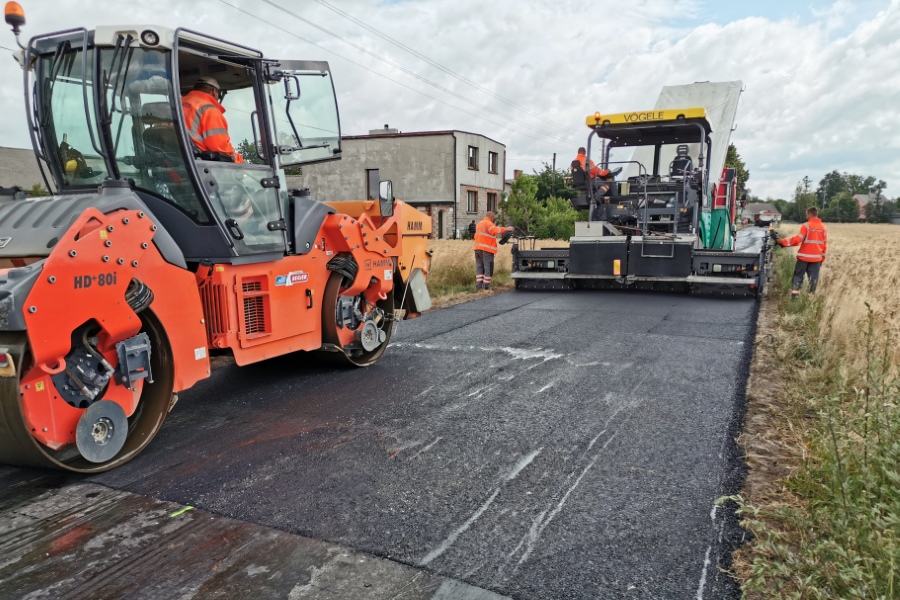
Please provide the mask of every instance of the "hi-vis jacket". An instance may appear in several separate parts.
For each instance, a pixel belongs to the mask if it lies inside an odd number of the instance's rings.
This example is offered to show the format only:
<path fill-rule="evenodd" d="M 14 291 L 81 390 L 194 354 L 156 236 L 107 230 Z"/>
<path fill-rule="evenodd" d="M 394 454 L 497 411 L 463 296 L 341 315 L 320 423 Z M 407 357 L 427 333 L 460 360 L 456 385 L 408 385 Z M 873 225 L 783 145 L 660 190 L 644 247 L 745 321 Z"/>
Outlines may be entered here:
<path fill-rule="evenodd" d="M 237 164 L 243 162 L 243 158 L 240 154 L 235 152 L 230 140 L 227 123 L 223 115 L 225 109 L 213 96 L 198 90 L 193 90 L 182 98 L 182 104 L 185 120 L 191 140 L 200 151 L 209 151 L 230 155 Z"/>
<path fill-rule="evenodd" d="M 821 262 L 825 260 L 827 245 L 827 232 L 824 225 L 820 219 L 816 217 L 801 225 L 799 233 L 791 238 L 778 240 L 783 247 L 800 245 L 797 255 L 798 260 L 806 262 Z"/>
<path fill-rule="evenodd" d="M 494 254 L 498 252 L 496 236 L 504 231 L 504 228 L 494 225 L 489 219 L 485 218 L 476 225 L 476 231 L 474 235 L 475 247 L 475 251 L 479 250 Z"/>
<path fill-rule="evenodd" d="M 593 160 L 588 161 L 586 154 L 578 154 L 575 160 L 578 161 L 582 169 L 590 178 L 594 178 L 597 174 L 597 169 Z"/>

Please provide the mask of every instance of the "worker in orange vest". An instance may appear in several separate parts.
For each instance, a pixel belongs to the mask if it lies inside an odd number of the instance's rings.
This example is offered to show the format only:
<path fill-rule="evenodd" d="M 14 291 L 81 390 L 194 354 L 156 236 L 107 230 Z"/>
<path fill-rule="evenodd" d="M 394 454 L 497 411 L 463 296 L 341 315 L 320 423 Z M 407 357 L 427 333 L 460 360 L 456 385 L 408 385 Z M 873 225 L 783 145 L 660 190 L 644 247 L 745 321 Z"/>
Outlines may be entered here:
<path fill-rule="evenodd" d="M 597 169 L 593 160 L 588 160 L 586 154 L 586 150 L 583 146 L 578 149 L 578 154 L 572 163 L 578 162 L 581 168 L 586 173 L 584 174 L 592 179 L 597 175 Z"/>
<path fill-rule="evenodd" d="M 573 169 L 576 161 L 589 179 L 593 190 L 596 195 L 600 197 L 612 195 L 614 190 L 614 184 L 611 180 L 611 173 L 608 169 L 598 168 L 592 160 L 588 160 L 585 147 L 580 147 L 577 155 L 572 164 Z"/>
<path fill-rule="evenodd" d="M 186 126 L 190 137 L 196 149 L 202 152 L 218 153 L 222 158 L 237 163 L 243 163 L 243 156 L 236 152 L 232 146 L 228 132 L 228 126 L 224 116 L 225 108 L 220 104 L 221 94 L 221 86 L 215 78 L 207 76 L 202 76 L 196 81 L 192 90 L 182 98 L 182 104 Z"/>
<path fill-rule="evenodd" d="M 514 227 L 501 227 L 494 225 L 494 215 L 493 211 L 488 211 L 482 221 L 477 224 L 474 235 L 475 247 L 476 279 L 476 290 L 490 290 L 494 266 L 494 258 L 498 250 L 496 236 L 506 231 L 513 231 Z"/>
<path fill-rule="evenodd" d="M 818 210 L 814 205 L 806 210 L 807 222 L 801 225 L 799 233 L 789 238 L 783 238 L 778 241 L 782 247 L 799 246 L 792 284 L 792 299 L 797 299 L 805 274 L 809 279 L 809 291 L 811 295 L 815 293 L 821 266 L 826 257 L 827 243 L 827 232 L 823 223 L 818 217 Z"/>

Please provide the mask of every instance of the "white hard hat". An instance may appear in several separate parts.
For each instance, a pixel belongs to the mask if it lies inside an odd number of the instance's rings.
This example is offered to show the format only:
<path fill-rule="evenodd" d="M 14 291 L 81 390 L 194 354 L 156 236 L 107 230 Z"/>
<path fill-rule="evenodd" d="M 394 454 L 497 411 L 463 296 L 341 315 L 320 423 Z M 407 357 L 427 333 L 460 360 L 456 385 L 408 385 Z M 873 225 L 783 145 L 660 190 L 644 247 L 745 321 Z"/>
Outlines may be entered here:
<path fill-rule="evenodd" d="M 218 91 L 222 91 L 219 82 L 214 78 L 210 76 L 202 76 L 197 79 L 194 85 L 201 84 L 207 85 L 214 88 Z"/>

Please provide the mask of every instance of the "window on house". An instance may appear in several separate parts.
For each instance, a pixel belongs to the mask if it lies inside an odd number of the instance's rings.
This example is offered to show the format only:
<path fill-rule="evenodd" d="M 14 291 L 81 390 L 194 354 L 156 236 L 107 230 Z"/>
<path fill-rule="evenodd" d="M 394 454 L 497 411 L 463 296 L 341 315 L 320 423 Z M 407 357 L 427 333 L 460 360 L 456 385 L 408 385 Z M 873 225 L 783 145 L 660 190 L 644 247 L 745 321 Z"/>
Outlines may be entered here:
<path fill-rule="evenodd" d="M 467 190 L 467 212 L 472 213 L 478 212 L 478 208 L 477 204 L 478 198 L 478 190 Z"/>
<path fill-rule="evenodd" d="M 487 192 L 487 211 L 497 211 L 497 192 Z"/>
<path fill-rule="evenodd" d="M 478 148 L 473 146 L 468 146 L 468 168 L 471 170 L 478 170 Z"/>
<path fill-rule="evenodd" d="M 379 194 L 380 178 L 379 169 L 366 169 L 366 178 L 367 200 L 379 200 Z"/>
<path fill-rule="evenodd" d="M 496 174 L 498 171 L 498 153 L 494 152 L 489 152 L 488 159 L 488 167 L 489 173 Z"/>

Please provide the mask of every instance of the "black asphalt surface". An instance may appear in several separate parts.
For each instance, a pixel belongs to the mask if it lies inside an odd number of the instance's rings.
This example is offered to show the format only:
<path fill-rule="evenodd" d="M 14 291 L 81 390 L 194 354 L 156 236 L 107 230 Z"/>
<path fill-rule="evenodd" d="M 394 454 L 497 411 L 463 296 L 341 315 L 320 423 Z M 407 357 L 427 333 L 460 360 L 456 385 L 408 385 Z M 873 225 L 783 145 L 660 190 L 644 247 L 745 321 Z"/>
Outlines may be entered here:
<path fill-rule="evenodd" d="M 511 292 L 437 311 L 400 325 L 383 360 L 366 370 L 310 364 L 306 356 L 291 356 L 248 367 L 226 366 L 184 394 L 157 438 L 139 458 L 111 473 L 68 480 L 102 485 L 349 547 L 516 598 L 738 598 L 739 590 L 721 570 L 740 535 L 728 510 L 715 507 L 716 498 L 739 490 L 744 467 L 734 443 L 741 421 L 757 305 L 752 300 L 608 292 Z"/>

